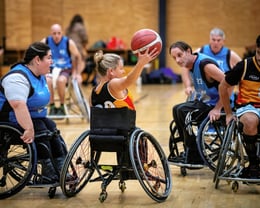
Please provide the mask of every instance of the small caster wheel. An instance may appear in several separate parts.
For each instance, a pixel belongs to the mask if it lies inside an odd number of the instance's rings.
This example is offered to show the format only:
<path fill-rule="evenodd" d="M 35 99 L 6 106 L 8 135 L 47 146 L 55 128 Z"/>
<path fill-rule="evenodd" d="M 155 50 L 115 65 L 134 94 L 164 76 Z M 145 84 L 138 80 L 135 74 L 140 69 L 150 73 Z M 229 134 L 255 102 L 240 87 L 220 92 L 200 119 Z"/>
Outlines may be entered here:
<path fill-rule="evenodd" d="M 108 195 L 106 191 L 103 191 L 100 193 L 99 200 L 102 204 L 105 200 L 106 200 L 107 196 Z"/>
<path fill-rule="evenodd" d="M 119 188 L 123 194 L 124 190 L 125 192 L 126 187 L 126 183 L 124 182 L 119 182 Z"/>
<path fill-rule="evenodd" d="M 180 169 L 181 173 L 182 176 L 186 176 L 187 174 L 186 168 L 185 167 L 181 167 Z"/>
<path fill-rule="evenodd" d="M 237 181 L 236 181 L 232 183 L 232 189 L 234 193 L 236 193 L 239 187 L 239 185 Z"/>
<path fill-rule="evenodd" d="M 54 198 L 56 191 L 56 187 L 50 187 L 48 192 L 49 198 L 52 198 L 50 199 Z"/>

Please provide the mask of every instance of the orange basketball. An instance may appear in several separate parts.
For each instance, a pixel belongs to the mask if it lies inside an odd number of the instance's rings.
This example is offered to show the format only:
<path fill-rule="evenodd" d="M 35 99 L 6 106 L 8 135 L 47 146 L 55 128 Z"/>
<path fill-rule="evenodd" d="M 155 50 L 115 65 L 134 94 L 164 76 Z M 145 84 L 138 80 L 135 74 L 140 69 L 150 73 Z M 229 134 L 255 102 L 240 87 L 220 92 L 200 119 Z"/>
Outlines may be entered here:
<path fill-rule="evenodd" d="M 162 42 L 161 38 L 158 33 L 153 30 L 149 29 L 141 29 L 134 33 L 134 34 L 131 40 L 131 48 L 133 53 L 136 54 L 139 52 L 142 52 L 149 48 L 149 51 L 153 50 L 156 47 L 159 52 L 160 53 L 162 49 Z"/>

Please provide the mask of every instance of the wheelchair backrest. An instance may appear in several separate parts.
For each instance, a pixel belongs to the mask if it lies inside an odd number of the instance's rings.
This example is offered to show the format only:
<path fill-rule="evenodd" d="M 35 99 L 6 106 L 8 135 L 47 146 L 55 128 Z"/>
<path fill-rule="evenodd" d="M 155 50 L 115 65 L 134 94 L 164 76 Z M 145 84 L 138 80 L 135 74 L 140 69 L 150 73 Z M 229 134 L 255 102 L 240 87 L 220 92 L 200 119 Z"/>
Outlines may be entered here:
<path fill-rule="evenodd" d="M 136 112 L 128 109 L 129 108 L 105 108 L 91 107 L 90 118 L 90 135 L 89 139 L 90 141 L 91 149 L 95 151 L 118 152 L 126 151 L 127 147 L 126 145 L 128 137 L 131 131 L 135 128 Z"/>
<path fill-rule="evenodd" d="M 91 107 L 90 118 L 90 128 L 91 132 L 97 132 L 101 131 L 101 132 L 117 130 L 122 131 L 130 131 L 135 128 L 136 112 L 125 107 L 126 108 L 105 108 Z"/>

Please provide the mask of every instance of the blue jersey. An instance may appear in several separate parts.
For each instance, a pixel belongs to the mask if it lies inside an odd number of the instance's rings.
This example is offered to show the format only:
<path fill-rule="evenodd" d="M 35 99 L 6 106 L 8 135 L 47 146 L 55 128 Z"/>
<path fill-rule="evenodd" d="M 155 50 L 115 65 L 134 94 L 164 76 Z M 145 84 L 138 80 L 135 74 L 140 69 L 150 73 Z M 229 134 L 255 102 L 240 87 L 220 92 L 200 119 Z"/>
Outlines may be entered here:
<path fill-rule="evenodd" d="M 32 118 L 42 118 L 47 116 L 47 105 L 49 102 L 50 97 L 50 93 L 48 87 L 45 76 L 43 75 L 37 77 L 25 66 L 21 64 L 19 64 L 15 66 L 1 79 L 3 79 L 7 76 L 12 73 L 18 73 L 22 74 L 26 77 L 29 82 L 31 86 L 30 92 L 26 103 L 30 114 Z M 2 85 L 0 85 L 1 89 L 0 94 L 0 112 L 1 120 L 11 121 L 9 122 L 17 123 L 17 121 L 13 110 L 10 105 L 6 99 Z"/>
<path fill-rule="evenodd" d="M 52 37 L 50 36 L 49 35 L 46 39 L 46 43 L 48 44 L 51 49 L 52 55 L 53 64 L 52 64 L 51 68 L 58 67 L 56 68 L 67 69 L 71 69 L 72 67 L 72 62 L 69 50 L 69 41 L 68 37 L 64 36 L 62 37 L 61 41 L 57 44 L 54 42 Z"/>
<path fill-rule="evenodd" d="M 208 105 L 215 106 L 219 99 L 218 86 L 219 83 L 216 81 L 212 83 L 210 83 L 206 80 L 205 75 L 204 68 L 206 64 L 210 63 L 215 64 L 218 68 L 218 65 L 214 59 L 206 55 L 201 53 L 197 53 L 197 55 L 198 55 L 191 71 L 190 72 L 196 92 L 203 94 L 205 94 L 210 97 L 210 99 L 204 102 L 208 104 Z"/>
<path fill-rule="evenodd" d="M 231 70 L 230 61 L 231 54 L 230 49 L 226 48 L 227 47 L 222 47 L 222 48 L 217 54 L 213 53 L 210 47 L 210 45 L 206 45 L 201 48 L 200 52 L 209 56 L 213 58 L 217 61 L 218 64 L 220 69 L 224 72 Z M 231 97 L 230 95 L 230 101 L 233 107 L 234 104 L 235 98 L 235 93 L 232 93 Z"/>
<path fill-rule="evenodd" d="M 228 48 L 224 47 L 217 53 L 213 53 L 210 47 L 210 45 L 206 45 L 201 48 L 200 52 L 209 56 L 215 59 L 217 62 L 219 66 L 219 68 L 223 70 L 223 72 L 226 72 L 230 70 L 231 69 L 230 62 L 230 50 Z"/>

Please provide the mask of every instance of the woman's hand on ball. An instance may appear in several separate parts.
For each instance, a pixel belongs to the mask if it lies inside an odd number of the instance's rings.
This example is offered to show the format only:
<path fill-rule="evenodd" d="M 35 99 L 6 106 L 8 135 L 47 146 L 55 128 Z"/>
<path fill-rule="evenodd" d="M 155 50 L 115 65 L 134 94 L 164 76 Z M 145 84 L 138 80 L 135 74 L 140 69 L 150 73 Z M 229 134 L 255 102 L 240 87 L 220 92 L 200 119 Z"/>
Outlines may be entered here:
<path fill-rule="evenodd" d="M 142 52 L 138 52 L 138 61 L 143 61 L 147 63 L 148 63 L 153 60 L 159 55 L 159 50 L 158 52 L 157 48 L 153 48 L 150 52 L 149 48 L 147 48 L 146 51 L 141 53 Z"/>

